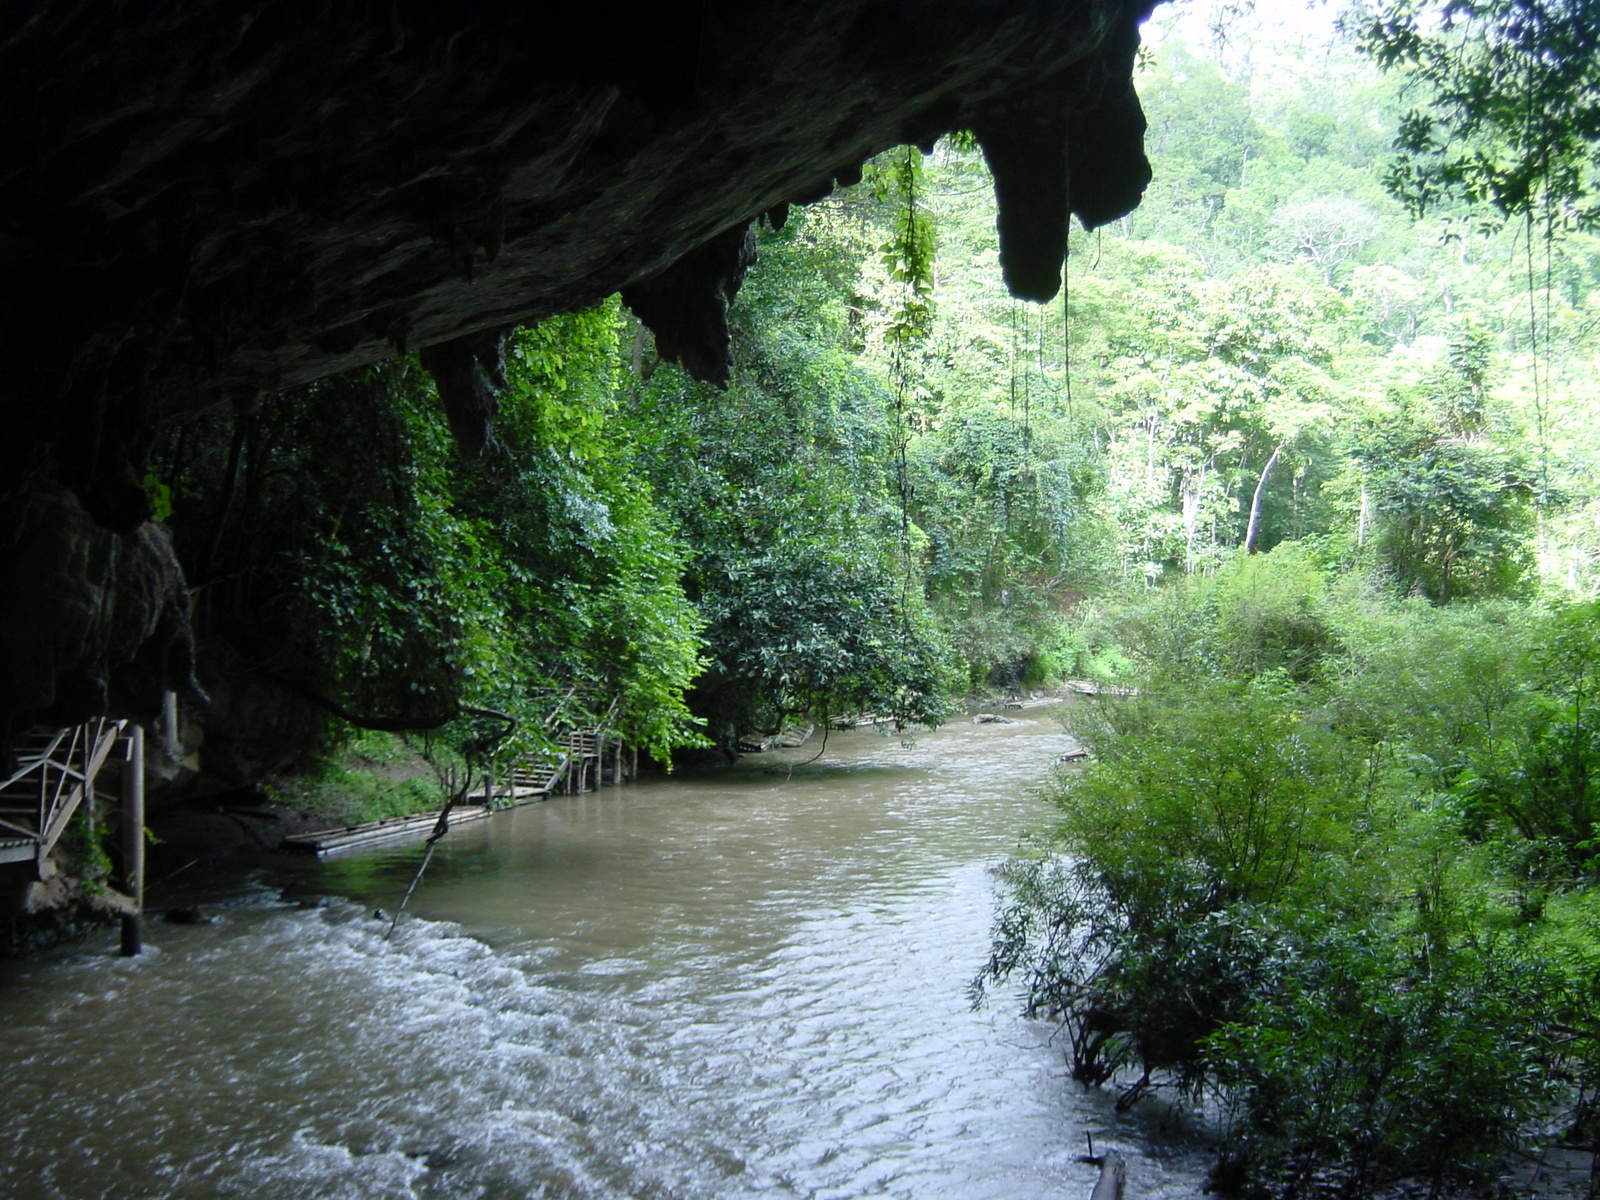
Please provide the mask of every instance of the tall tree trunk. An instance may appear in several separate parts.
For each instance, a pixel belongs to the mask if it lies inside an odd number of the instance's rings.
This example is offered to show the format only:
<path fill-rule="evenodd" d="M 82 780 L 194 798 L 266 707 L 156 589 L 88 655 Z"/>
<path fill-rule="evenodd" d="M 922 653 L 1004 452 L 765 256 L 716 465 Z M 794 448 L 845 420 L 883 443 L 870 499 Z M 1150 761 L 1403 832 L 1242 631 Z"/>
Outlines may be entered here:
<path fill-rule="evenodd" d="M 1265 489 L 1271 473 L 1284 449 L 1284 443 L 1280 443 L 1274 450 L 1263 468 L 1253 496 L 1244 547 L 1246 553 L 1254 553 L 1256 540 L 1259 530 L 1261 513 Z"/>
<path fill-rule="evenodd" d="M 1185 533 L 1185 564 L 1186 574 L 1192 575 L 1195 569 L 1194 558 L 1194 544 L 1196 536 L 1201 497 L 1204 481 L 1205 469 L 1203 464 L 1198 475 L 1185 475 L 1181 493 L 1182 507 L 1182 516 Z"/>

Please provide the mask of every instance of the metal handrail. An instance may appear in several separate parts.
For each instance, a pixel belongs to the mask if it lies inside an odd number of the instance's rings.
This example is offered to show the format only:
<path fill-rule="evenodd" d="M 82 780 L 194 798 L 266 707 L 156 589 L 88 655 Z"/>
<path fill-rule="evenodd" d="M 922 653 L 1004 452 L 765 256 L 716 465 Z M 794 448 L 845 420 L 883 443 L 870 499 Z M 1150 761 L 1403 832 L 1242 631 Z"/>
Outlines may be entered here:
<path fill-rule="evenodd" d="M 129 722 L 100 717 L 73 727 L 55 731 L 40 749 L 19 755 L 19 765 L 0 784 L 0 792 L 26 782 L 32 774 L 38 776 L 38 787 L 34 795 L 33 828 L 23 823 L 19 812 L 0 817 L 0 827 L 21 836 L 7 840 L 33 842 L 33 853 L 42 861 L 60 838 L 78 805 L 92 793 L 93 781 Z"/>

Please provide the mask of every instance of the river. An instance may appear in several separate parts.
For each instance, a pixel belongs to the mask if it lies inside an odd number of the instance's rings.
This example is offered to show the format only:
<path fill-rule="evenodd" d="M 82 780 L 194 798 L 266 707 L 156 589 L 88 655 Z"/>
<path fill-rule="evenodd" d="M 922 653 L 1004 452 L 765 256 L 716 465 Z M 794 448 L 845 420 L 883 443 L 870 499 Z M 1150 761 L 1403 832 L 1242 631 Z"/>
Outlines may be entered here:
<path fill-rule="evenodd" d="M 865 731 L 830 735 L 828 743 L 751 757 L 724 771 L 693 773 L 526 806 L 450 833 L 390 941 L 373 908 L 393 909 L 422 853 L 416 845 L 323 864 L 279 858 L 189 884 L 218 916 L 210 926 L 150 925 L 143 957 L 120 960 L 109 938 L 0 967 L 0 1194 L 9 1200 L 251 1197 L 266 1200 L 525 1200 L 536 1197 L 720 1200 L 737 1197 L 998 1200 L 1087 1196 L 1096 1172 L 1077 1161 L 1089 1136 L 1128 1155 L 1130 1197 L 1195 1197 L 1206 1163 L 1199 1145 L 1157 1137 L 1162 1105 L 1125 1117 L 1069 1080 L 1050 1026 L 1018 1017 L 1013 996 L 973 1012 L 965 988 L 986 955 L 996 864 L 1046 812 L 1033 790 L 1069 742 L 1048 710 L 1027 710 L 1011 725 L 958 722 L 908 743 Z M 329 895 L 322 908 L 299 908 L 295 895 Z"/>

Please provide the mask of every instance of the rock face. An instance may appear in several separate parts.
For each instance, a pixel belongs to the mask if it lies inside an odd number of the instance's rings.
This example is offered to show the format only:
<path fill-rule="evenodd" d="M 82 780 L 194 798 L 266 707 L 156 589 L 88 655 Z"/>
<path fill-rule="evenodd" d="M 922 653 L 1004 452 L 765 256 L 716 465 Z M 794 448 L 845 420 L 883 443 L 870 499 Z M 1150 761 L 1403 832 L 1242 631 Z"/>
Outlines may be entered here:
<path fill-rule="evenodd" d="M 150 692 L 189 680 L 180 633 L 182 578 L 171 574 L 140 478 L 156 425 L 412 350 L 422 350 L 464 452 L 478 453 L 490 440 L 501 332 L 621 291 L 670 357 L 713 382 L 728 374 L 726 307 L 749 261 L 749 227 L 857 179 L 868 156 L 963 128 L 977 133 L 997 180 L 1003 270 L 1016 294 L 1042 300 L 1056 291 L 1069 212 L 1094 225 L 1130 210 L 1148 178 L 1130 72 L 1146 0 L 666 0 L 648 3 L 241 0 L 22 0 L 0 10 L 0 268 L 0 388 L 8 430 L 0 443 L 0 579 L 31 594 L 6 603 L 0 717 L 144 709 Z"/>
<path fill-rule="evenodd" d="M 59 485 L 34 483 L 17 491 L 5 553 L 5 585 L 0 591 L 0 684 L 16 712 L 70 724 L 114 707 L 149 720 L 161 712 L 162 691 L 169 687 L 203 701 L 194 677 L 194 651 L 185 578 L 162 525 L 150 521 L 122 534 L 93 521 L 73 493 Z"/>

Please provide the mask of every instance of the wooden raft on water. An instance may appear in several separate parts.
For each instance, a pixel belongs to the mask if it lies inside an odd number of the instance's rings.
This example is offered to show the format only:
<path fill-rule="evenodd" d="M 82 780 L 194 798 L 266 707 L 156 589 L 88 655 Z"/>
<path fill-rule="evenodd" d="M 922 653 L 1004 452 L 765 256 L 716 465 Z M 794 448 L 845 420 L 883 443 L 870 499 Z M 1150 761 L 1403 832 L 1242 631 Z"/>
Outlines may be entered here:
<path fill-rule="evenodd" d="M 568 728 L 554 734 L 552 748 L 523 755 L 499 779 L 485 773 L 481 784 L 474 783 L 469 794 L 483 797 L 483 805 L 458 804 L 450 810 L 450 826 L 485 819 L 494 810 L 491 805 L 508 807 L 545 799 L 560 793 L 575 794 L 637 777 L 637 751 L 627 749 L 616 735 L 599 724 L 577 728 Z M 435 811 L 342 828 L 292 835 L 280 842 L 279 851 L 322 856 L 398 840 L 426 838 L 435 828 L 439 817 Z"/>
<path fill-rule="evenodd" d="M 351 849 L 364 848 L 386 841 L 426 837 L 438 824 L 438 813 L 432 812 L 412 816 L 391 818 L 361 825 L 295 835 L 284 838 L 279 847 L 283 851 L 323 856 Z M 456 806 L 450 812 L 450 827 L 487 818 L 491 810 L 482 806 Z"/>

